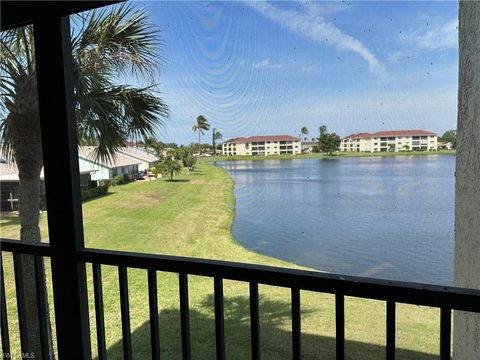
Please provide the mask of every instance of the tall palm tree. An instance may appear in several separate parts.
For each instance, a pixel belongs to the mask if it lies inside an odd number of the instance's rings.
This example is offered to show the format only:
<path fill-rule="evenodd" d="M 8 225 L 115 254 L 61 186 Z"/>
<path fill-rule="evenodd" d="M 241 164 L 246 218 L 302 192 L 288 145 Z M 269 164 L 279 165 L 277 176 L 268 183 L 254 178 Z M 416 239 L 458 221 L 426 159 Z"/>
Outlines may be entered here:
<path fill-rule="evenodd" d="M 155 28 L 150 22 L 146 12 L 134 9 L 131 5 L 120 5 L 101 10 L 73 16 L 72 37 L 73 74 L 78 136 L 80 142 L 97 145 L 95 156 L 99 159 L 113 158 L 116 150 L 129 139 L 152 135 L 168 115 L 168 107 L 155 92 L 155 85 L 151 82 L 157 72 L 160 45 Z M 18 205 L 21 227 L 19 240 L 36 244 L 41 241 L 39 223 L 40 173 L 43 166 L 33 38 L 33 29 L 28 26 L 0 33 L 2 76 L 0 86 L 2 93 L 0 128 L 1 153 L 15 162 L 19 171 L 19 196 Z M 37 357 L 42 358 L 40 343 L 32 259 L 24 258 L 22 262 L 23 291 L 26 302 L 24 311 L 27 322 L 27 352 L 33 352 Z M 150 85 L 141 87 L 115 82 L 118 78 L 135 78 L 137 84 L 142 80 Z"/>
<path fill-rule="evenodd" d="M 309 132 L 307 127 L 305 126 L 304 125 L 301 129 L 301 133 L 304 137 L 305 141 L 306 139 L 306 134 L 307 136 Z"/>
<path fill-rule="evenodd" d="M 212 136 L 212 142 L 214 153 L 215 156 L 217 152 L 216 144 L 216 141 L 222 139 L 223 136 L 222 135 L 219 131 L 214 128 L 213 127 Z"/>
<path fill-rule="evenodd" d="M 193 132 L 198 132 L 199 142 L 198 141 L 199 149 L 199 156 L 201 153 L 201 135 L 203 135 L 205 130 L 207 132 L 210 128 L 210 123 L 209 125 L 207 118 L 202 115 L 198 115 L 200 116 L 197 116 L 195 125 L 191 128 Z"/>

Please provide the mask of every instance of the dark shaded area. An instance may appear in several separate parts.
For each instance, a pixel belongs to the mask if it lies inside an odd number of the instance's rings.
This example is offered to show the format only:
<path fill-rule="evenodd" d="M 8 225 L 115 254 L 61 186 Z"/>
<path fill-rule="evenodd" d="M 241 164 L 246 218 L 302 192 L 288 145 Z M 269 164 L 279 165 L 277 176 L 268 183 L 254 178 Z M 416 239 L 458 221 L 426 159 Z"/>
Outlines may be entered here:
<path fill-rule="evenodd" d="M 261 341 L 262 359 L 278 360 L 291 358 L 291 332 L 280 327 L 290 325 L 291 311 L 290 304 L 286 302 L 266 300 L 260 297 Z M 250 333 L 249 300 L 246 296 L 224 298 L 226 359 L 250 359 Z M 190 308 L 190 323 L 192 354 L 192 359 L 210 360 L 215 358 L 215 333 L 213 313 L 213 295 L 208 295 L 200 305 L 199 310 Z M 164 309 L 159 312 L 161 359 L 181 359 L 180 315 L 178 309 Z M 308 334 L 302 334 L 302 359 L 335 359 L 335 338 Z M 346 340 L 346 359 L 355 360 L 384 359 L 386 347 Z M 150 358 L 150 326 L 148 320 L 132 332 L 133 359 L 145 359 Z M 434 360 L 439 356 L 401 349 L 396 350 L 396 360 Z M 120 340 L 108 349 L 108 359 L 123 359 L 122 344 Z M 312 312 L 308 309 L 302 309 L 302 316 Z"/>
<path fill-rule="evenodd" d="M 188 179 L 166 179 L 163 181 L 172 182 L 190 182 L 190 180 Z"/>
<path fill-rule="evenodd" d="M 93 201 L 110 196 L 114 194 L 115 193 L 108 192 L 107 193 L 97 196 L 93 198 L 87 199 L 82 201 L 82 205 L 83 204 Z"/>

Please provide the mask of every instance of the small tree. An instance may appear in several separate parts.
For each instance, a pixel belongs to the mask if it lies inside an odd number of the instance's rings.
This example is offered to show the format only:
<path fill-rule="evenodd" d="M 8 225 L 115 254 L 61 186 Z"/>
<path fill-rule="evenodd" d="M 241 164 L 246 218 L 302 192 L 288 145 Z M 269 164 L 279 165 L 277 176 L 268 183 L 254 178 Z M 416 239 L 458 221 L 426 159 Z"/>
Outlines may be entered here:
<path fill-rule="evenodd" d="M 319 128 L 319 132 L 320 136 L 326 133 L 327 131 L 327 127 L 325 125 L 321 125 Z"/>
<path fill-rule="evenodd" d="M 457 131 L 455 130 L 448 130 L 440 137 L 440 141 L 446 143 L 451 143 L 453 148 L 456 148 L 457 142 Z"/>
<path fill-rule="evenodd" d="M 158 164 L 157 166 L 152 167 L 148 169 L 149 172 L 155 175 L 156 178 L 160 172 L 158 168 Z"/>
<path fill-rule="evenodd" d="M 222 139 L 222 134 L 214 128 L 213 127 L 212 136 L 212 142 L 214 155 L 216 155 L 217 154 L 216 141 Z"/>
<path fill-rule="evenodd" d="M 200 115 L 196 117 L 196 122 L 192 128 L 192 131 L 197 132 L 198 132 L 199 141 L 198 142 L 199 155 L 201 155 L 201 137 L 204 133 L 204 131 L 208 131 L 210 129 L 210 125 L 208 122 L 207 118 L 202 115 Z"/>
<path fill-rule="evenodd" d="M 184 167 L 186 167 L 188 171 L 189 171 L 193 170 L 197 161 L 197 157 L 196 159 L 193 155 L 189 154 L 187 157 L 182 160 Z"/>
<path fill-rule="evenodd" d="M 181 172 L 182 167 L 180 163 L 172 157 L 168 156 L 159 164 L 159 170 L 161 171 L 162 175 L 168 175 L 170 179 L 171 182 L 173 179 L 174 174 L 177 174 Z"/>
<path fill-rule="evenodd" d="M 328 133 L 327 130 L 326 126 L 322 125 L 324 126 L 320 126 L 319 131 L 320 129 L 320 135 L 318 139 L 318 150 L 321 152 L 327 153 L 331 156 L 333 152 L 337 150 L 340 144 L 341 140 L 339 136 L 335 133 Z"/>
<path fill-rule="evenodd" d="M 308 136 L 309 131 L 307 127 L 305 126 L 304 125 L 301 129 L 301 136 L 302 134 L 304 136 L 304 140 L 308 139 L 306 137 L 307 134 Z"/>
<path fill-rule="evenodd" d="M 166 144 L 152 137 L 149 137 L 144 139 L 143 143 L 145 150 L 149 153 L 151 152 L 155 154 L 158 158 L 162 158 L 164 149 L 168 147 Z"/>

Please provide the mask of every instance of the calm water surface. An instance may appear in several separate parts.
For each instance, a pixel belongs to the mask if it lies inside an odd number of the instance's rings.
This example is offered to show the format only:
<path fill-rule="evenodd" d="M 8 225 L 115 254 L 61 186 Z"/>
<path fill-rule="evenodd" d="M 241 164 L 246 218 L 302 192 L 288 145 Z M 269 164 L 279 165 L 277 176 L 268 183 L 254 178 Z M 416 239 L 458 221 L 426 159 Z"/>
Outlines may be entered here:
<path fill-rule="evenodd" d="M 237 241 L 253 251 L 324 271 L 354 275 L 451 285 L 453 278 L 454 225 L 454 170 L 455 160 L 454 156 L 435 155 L 412 157 L 380 157 L 220 162 L 216 164 L 226 169 L 235 181 L 236 214 L 232 232 Z"/>

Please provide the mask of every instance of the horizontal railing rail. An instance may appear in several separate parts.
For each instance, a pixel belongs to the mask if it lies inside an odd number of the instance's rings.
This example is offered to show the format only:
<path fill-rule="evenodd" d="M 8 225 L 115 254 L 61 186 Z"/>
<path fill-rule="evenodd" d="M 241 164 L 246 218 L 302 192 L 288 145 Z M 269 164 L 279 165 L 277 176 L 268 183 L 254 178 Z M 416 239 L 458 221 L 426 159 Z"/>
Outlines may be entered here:
<path fill-rule="evenodd" d="M 407 282 L 349 276 L 311 271 L 215 260 L 84 248 L 76 252 L 78 263 L 92 263 L 99 360 L 106 359 L 106 354 L 101 265 L 116 266 L 118 271 L 124 359 L 131 359 L 132 354 L 128 288 L 128 268 L 145 269 L 148 273 L 148 281 L 152 359 L 159 359 L 160 353 L 157 295 L 157 271 L 175 273 L 179 274 L 179 296 L 183 359 L 191 359 L 188 292 L 188 275 L 194 275 L 214 278 L 215 328 L 217 359 L 225 359 L 223 295 L 223 280 L 243 281 L 250 285 L 251 354 L 253 359 L 259 359 L 260 354 L 259 327 L 259 305 L 258 284 L 291 288 L 292 346 L 293 359 L 299 359 L 301 354 L 301 309 L 300 302 L 301 290 L 335 294 L 336 349 L 337 359 L 344 359 L 345 333 L 345 296 L 386 301 L 386 359 L 395 359 L 395 322 L 396 304 L 401 303 L 440 308 L 440 359 L 450 359 L 451 327 L 451 319 L 452 309 L 480 313 L 480 290 Z M 27 244 L 14 240 L 1 239 L 1 250 L 16 254 L 21 253 L 43 256 L 49 256 L 48 244 Z"/>

